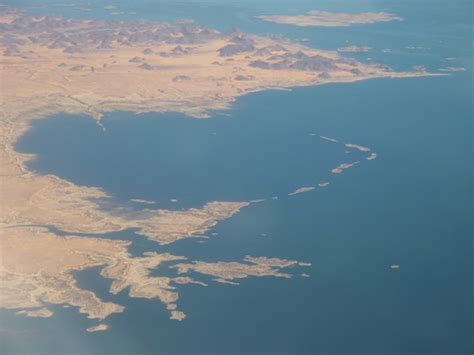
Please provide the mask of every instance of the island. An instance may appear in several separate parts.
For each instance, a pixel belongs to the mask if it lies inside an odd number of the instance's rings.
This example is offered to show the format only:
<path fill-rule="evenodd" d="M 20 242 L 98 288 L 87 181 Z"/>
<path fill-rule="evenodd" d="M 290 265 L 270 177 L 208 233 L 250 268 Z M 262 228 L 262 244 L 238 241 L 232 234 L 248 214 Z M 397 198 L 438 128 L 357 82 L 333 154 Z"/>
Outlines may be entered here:
<path fill-rule="evenodd" d="M 299 188 L 292 192 L 287 195 L 290 196 L 291 196 L 302 193 L 313 191 L 316 188 L 313 186 L 309 187 L 303 187 Z"/>
<path fill-rule="evenodd" d="M 340 52 L 343 52 L 356 53 L 360 52 L 361 53 L 367 52 L 371 50 L 371 48 L 367 46 L 359 46 L 351 45 L 353 46 L 342 47 L 337 49 L 339 53 Z"/>
<path fill-rule="evenodd" d="M 89 327 L 85 330 L 88 332 L 93 332 L 104 331 L 108 329 L 109 328 L 108 325 L 104 324 L 100 324 L 98 325 Z"/>
<path fill-rule="evenodd" d="M 258 16 L 259 19 L 279 24 L 283 24 L 299 26 L 311 26 L 334 27 L 344 27 L 363 24 L 371 24 L 379 22 L 402 21 L 402 18 L 393 14 L 384 12 L 371 12 L 355 13 L 333 12 L 313 10 L 304 15 L 274 15 Z"/>
<path fill-rule="evenodd" d="M 343 172 L 343 170 L 348 169 L 360 163 L 359 161 L 355 161 L 357 162 L 347 163 L 342 163 L 338 166 L 335 168 L 330 171 L 335 174 L 339 174 Z"/>

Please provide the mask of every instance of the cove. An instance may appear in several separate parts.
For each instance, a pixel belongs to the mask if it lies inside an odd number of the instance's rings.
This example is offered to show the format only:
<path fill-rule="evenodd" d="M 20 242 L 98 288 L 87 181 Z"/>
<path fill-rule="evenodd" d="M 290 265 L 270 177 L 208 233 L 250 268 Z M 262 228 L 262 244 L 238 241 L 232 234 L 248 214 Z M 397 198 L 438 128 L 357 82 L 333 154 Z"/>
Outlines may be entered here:
<path fill-rule="evenodd" d="M 220 235 L 203 243 L 187 240 L 168 246 L 166 250 L 196 260 L 237 260 L 247 254 L 292 258 L 313 262 L 309 278 L 295 277 L 291 280 L 249 279 L 237 287 L 213 284 L 205 289 L 192 285 L 181 288 L 179 305 L 189 316 L 184 323 L 169 322 L 160 303 L 118 295 L 117 301 L 126 306 L 128 311 L 109 319 L 111 330 L 99 336 L 75 332 L 77 337 L 97 341 L 99 353 L 127 351 L 129 342 L 141 339 L 131 347 L 144 352 L 169 351 L 281 351 L 293 352 L 316 351 L 361 353 L 374 352 L 401 354 L 408 348 L 415 353 L 463 353 L 470 348 L 471 213 L 470 160 L 470 81 L 460 74 L 447 78 L 422 78 L 402 80 L 376 80 L 351 84 L 299 89 L 288 92 L 267 92 L 244 97 L 229 111 L 205 121 L 197 121 L 175 114 L 134 116 L 128 113 L 115 113 L 103 121 L 108 132 L 104 133 L 92 121 L 81 117 L 59 117 L 38 122 L 20 142 L 17 148 L 40 155 L 31 167 L 41 173 L 53 173 L 79 184 L 101 186 L 120 201 L 136 198 L 156 198 L 159 207 L 181 208 L 196 205 L 213 198 L 259 198 L 279 193 L 283 197 L 294 188 L 328 178 L 328 168 L 348 156 L 340 147 L 318 140 L 307 133 L 314 132 L 368 146 L 380 154 L 378 159 L 355 167 L 332 179 L 329 186 L 318 191 L 264 202 L 247 209 L 212 229 Z M 65 321 L 72 329 L 83 329 L 84 321 L 68 309 L 42 324 L 16 317 L 14 322 L 28 329 L 39 329 L 37 337 L 47 337 L 48 322 Z M 105 299 L 110 299 L 95 270 L 79 276 L 81 285 L 95 290 Z M 190 175 L 175 176 L 190 163 L 206 178 L 192 185 Z M 296 160 L 290 168 L 279 168 L 281 153 Z M 145 176 L 156 174 L 149 184 L 134 184 L 140 177 L 134 167 Z M 130 330 L 130 324 L 140 321 L 148 325 L 144 331 Z M 233 161 L 228 158 L 235 152 L 247 154 L 245 161 Z M 254 159 L 255 154 L 266 155 L 265 166 L 258 175 L 260 160 Z M 154 172 L 163 162 L 172 176 Z M 33 337 L 29 341 L 47 350 L 45 342 Z M 204 160 L 194 151 L 204 144 Z M 402 266 L 396 272 L 389 268 L 394 262 Z M 144 159 L 138 154 L 143 146 L 153 152 L 143 151 Z M 177 204 L 166 201 L 168 197 L 178 198 Z M 268 143 L 279 150 L 268 150 Z"/>

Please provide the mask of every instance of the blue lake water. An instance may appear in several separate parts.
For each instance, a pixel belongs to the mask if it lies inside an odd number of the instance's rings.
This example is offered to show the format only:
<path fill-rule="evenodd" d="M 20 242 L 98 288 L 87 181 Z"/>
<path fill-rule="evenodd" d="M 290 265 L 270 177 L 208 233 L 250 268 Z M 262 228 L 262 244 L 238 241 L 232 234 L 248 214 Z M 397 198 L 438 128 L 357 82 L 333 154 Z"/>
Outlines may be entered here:
<path fill-rule="evenodd" d="M 423 63 L 431 70 L 445 66 L 465 66 L 468 71 L 444 77 L 374 80 L 356 83 L 257 93 L 240 98 L 230 110 L 213 114 L 209 120 L 194 120 L 175 113 L 136 115 L 124 112 L 108 114 L 104 119 L 105 133 L 90 118 L 60 115 L 37 122 L 18 144 L 18 150 L 38 154 L 38 159 L 29 165 L 35 171 L 55 174 L 82 185 L 100 186 L 110 193 L 115 202 L 125 203 L 132 198 L 156 199 L 158 208 L 180 209 L 200 206 L 210 200 L 246 200 L 277 195 L 281 198 L 250 206 L 212 230 L 220 235 L 202 244 L 188 239 L 163 248 L 126 230 L 108 237 L 133 240 L 132 253 L 138 255 L 146 250 L 167 251 L 199 260 L 238 260 L 247 254 L 291 258 L 312 262 L 309 279 L 296 276 L 290 280 L 266 278 L 244 280 L 240 286 L 213 284 L 206 288 L 194 285 L 181 286 L 179 307 L 189 315 L 185 322 L 170 321 L 163 305 L 155 301 L 128 298 L 125 294 L 114 296 L 107 292 L 109 281 L 100 277 L 98 268 L 75 274 L 80 286 L 96 291 L 102 298 L 126 305 L 127 311 L 108 318 L 109 332 L 89 334 L 83 330 L 94 323 L 70 308 L 55 307 L 55 316 L 49 319 L 25 319 L 1 310 L 3 353 L 144 354 L 178 352 L 271 352 L 339 354 L 472 354 L 472 89 L 470 3 L 465 1 L 441 2 L 443 10 L 425 1 L 408 2 L 368 1 L 354 3 L 349 9 L 393 11 L 406 19 L 403 25 L 393 23 L 342 29 L 305 29 L 261 23 L 252 18 L 262 12 L 297 13 L 317 6 L 312 2 L 241 2 L 240 8 L 228 2 L 140 2 L 136 16 L 157 19 L 192 17 L 213 28 L 238 27 L 253 33 L 278 32 L 292 38 L 310 38 L 309 44 L 334 49 L 346 43 L 393 49 L 392 53 L 373 52 L 355 55 L 363 61 L 369 56 L 400 69 Z M 380 155 L 376 160 L 360 164 L 336 177 L 328 171 L 339 163 L 363 157 L 359 152 L 346 153 L 344 148 L 309 135 L 313 132 L 370 147 Z M 301 186 L 311 186 L 331 178 L 329 187 L 290 198 L 286 194 Z M 315 2 L 326 10 L 342 10 L 342 2 Z M 400 270 L 390 270 L 390 264 L 401 264 Z M 424 48 L 413 50 L 404 48 L 411 44 Z M 445 60 L 450 56 L 458 57 L 454 64 Z M 93 11 L 97 17 L 108 15 Z"/>

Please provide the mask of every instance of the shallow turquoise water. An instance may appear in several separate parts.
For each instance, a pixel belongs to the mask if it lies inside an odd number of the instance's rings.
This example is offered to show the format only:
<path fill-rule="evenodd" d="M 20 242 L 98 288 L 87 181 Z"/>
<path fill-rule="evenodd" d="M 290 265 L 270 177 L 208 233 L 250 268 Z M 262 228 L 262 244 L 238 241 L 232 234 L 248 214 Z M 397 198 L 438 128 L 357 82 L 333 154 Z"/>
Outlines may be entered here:
<path fill-rule="evenodd" d="M 37 123 L 19 143 L 18 150 L 39 154 L 39 159 L 31 164 L 32 169 L 61 176 L 77 183 L 104 187 L 120 203 L 132 198 L 157 199 L 157 207 L 176 208 L 194 207 L 215 199 L 253 199 L 278 194 L 281 198 L 252 206 L 214 228 L 219 236 L 202 244 L 186 239 L 162 249 L 127 230 L 111 237 L 134 240 L 133 254 L 154 249 L 201 260 L 237 260 L 248 254 L 293 258 L 312 262 L 309 278 L 244 280 L 240 286 L 213 284 L 206 288 L 193 285 L 181 287 L 179 307 L 189 315 L 185 322 L 172 322 L 159 302 L 109 295 L 106 288 L 110 282 L 99 277 L 97 268 L 77 274 L 79 285 L 95 290 L 104 300 L 112 300 L 127 306 L 127 312 L 108 318 L 109 332 L 89 334 L 83 328 L 95 324 L 71 309 L 56 308 L 56 316 L 46 320 L 22 319 L 2 310 L 3 352 L 14 353 L 16 348 L 31 353 L 92 353 L 220 352 L 306 352 L 352 354 L 467 354 L 472 352 L 472 174 L 472 72 L 468 62 L 471 30 L 460 14 L 468 12 L 470 3 L 459 1 L 440 10 L 425 8 L 426 1 L 398 3 L 376 2 L 376 9 L 393 10 L 407 19 L 401 31 L 395 24 L 377 25 L 383 32 L 371 33 L 369 27 L 348 32 L 277 28 L 291 36 L 310 36 L 312 43 L 352 43 L 399 49 L 391 54 L 378 54 L 378 60 L 403 68 L 422 63 L 431 69 L 451 65 L 464 65 L 469 71 L 444 77 L 381 80 L 259 93 L 240 98 L 230 111 L 217 113 L 209 120 L 193 120 L 177 114 L 146 114 L 114 113 L 105 117 L 106 134 L 89 119 L 60 115 Z M 312 132 L 371 147 L 380 156 L 377 160 L 363 163 L 333 178 L 328 188 L 290 198 L 284 196 L 297 187 L 316 184 L 329 176 L 328 170 L 347 158 L 343 149 L 308 135 Z M 413 51 L 403 47 L 411 43 L 428 48 Z M 247 9 L 231 25 L 251 16 Z M 460 57 L 455 64 L 444 61 L 451 55 Z M 401 264 L 400 270 L 390 270 L 390 264 Z M 264 1 L 246 7 L 266 6 Z M 179 203 L 170 203 L 169 198 L 177 198 Z"/>

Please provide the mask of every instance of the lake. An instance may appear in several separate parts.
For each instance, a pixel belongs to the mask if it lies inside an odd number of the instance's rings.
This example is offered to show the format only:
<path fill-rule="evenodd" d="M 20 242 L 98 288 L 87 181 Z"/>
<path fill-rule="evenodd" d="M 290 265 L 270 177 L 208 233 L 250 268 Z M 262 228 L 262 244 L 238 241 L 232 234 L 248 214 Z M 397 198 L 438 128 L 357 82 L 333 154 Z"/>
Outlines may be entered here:
<path fill-rule="evenodd" d="M 110 295 L 107 291 L 110 281 L 100 278 L 98 268 L 76 273 L 79 285 L 94 291 L 102 298 L 126 305 L 126 312 L 108 317 L 109 331 L 90 334 L 83 330 L 94 323 L 70 308 L 54 307 L 55 315 L 49 319 L 24 319 L 4 310 L 0 313 L 8 333 L 3 352 L 115 354 L 124 353 L 213 352 L 223 353 L 268 352 L 343 354 L 466 354 L 472 352 L 472 68 L 469 62 L 472 30 L 467 14 L 471 4 L 462 0 L 443 4 L 444 12 L 424 1 L 396 3 L 378 0 L 376 9 L 391 10 L 405 18 L 406 26 L 393 23 L 347 29 L 306 29 L 258 23 L 252 15 L 270 4 L 266 1 L 244 2 L 239 11 L 218 20 L 219 14 L 236 7 L 224 2 L 220 5 L 206 2 L 205 7 L 195 11 L 195 18 L 203 22 L 205 8 L 218 9 L 204 23 L 213 27 L 236 26 L 256 34 L 275 29 L 291 38 L 309 38 L 310 45 L 333 49 L 348 43 L 375 47 L 374 53 L 353 54 L 356 59 L 369 61 L 368 56 L 402 70 L 421 63 L 431 70 L 452 65 L 445 58 L 455 56 L 456 64 L 468 70 L 443 77 L 388 79 L 256 93 L 240 98 L 229 110 L 212 113 L 208 120 L 195 120 L 176 113 L 136 115 L 127 111 L 104 115 L 105 132 L 90 118 L 60 114 L 37 122 L 16 145 L 19 151 L 38 154 L 38 159 L 28 164 L 32 170 L 57 175 L 80 185 L 99 186 L 110 194 L 114 203 L 129 204 L 130 198 L 157 200 L 156 208 L 177 209 L 199 207 L 208 201 L 266 199 L 243 210 L 210 231 L 219 235 L 203 243 L 185 239 L 163 248 L 127 230 L 107 237 L 132 240 L 131 252 L 136 256 L 147 250 L 167 251 L 199 261 L 239 260 L 246 255 L 263 255 L 311 262 L 308 279 L 296 275 L 292 279 L 250 278 L 235 286 L 211 283 L 206 288 L 195 285 L 180 286 L 179 308 L 189 315 L 184 322 L 171 321 L 161 302 Z M 366 146 L 379 154 L 378 159 L 366 162 L 364 154 L 318 138 L 319 134 Z M 196 3 L 183 13 L 167 2 L 162 17 L 192 17 Z M 330 185 L 312 192 L 287 196 L 298 187 L 315 185 L 330 180 Z M 360 164 L 336 176 L 329 171 L 342 162 L 361 160 Z M 273 11 L 288 12 L 290 2 L 278 2 Z M 303 2 L 292 11 L 312 8 L 310 2 Z M 368 10 L 373 2 L 361 2 L 361 11 Z M 138 16 L 150 8 L 137 6 Z M 381 48 L 392 48 L 392 53 L 380 53 Z M 401 269 L 390 269 L 391 264 L 399 264 Z M 406 49 L 411 44 L 421 48 Z"/>

